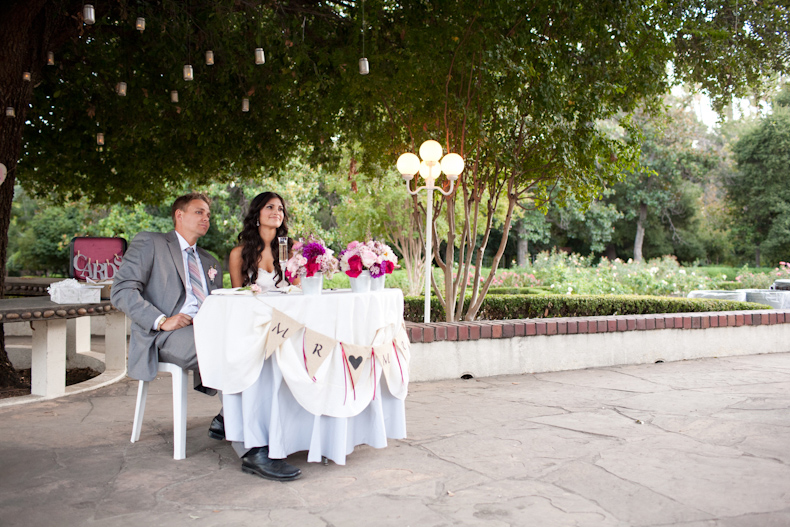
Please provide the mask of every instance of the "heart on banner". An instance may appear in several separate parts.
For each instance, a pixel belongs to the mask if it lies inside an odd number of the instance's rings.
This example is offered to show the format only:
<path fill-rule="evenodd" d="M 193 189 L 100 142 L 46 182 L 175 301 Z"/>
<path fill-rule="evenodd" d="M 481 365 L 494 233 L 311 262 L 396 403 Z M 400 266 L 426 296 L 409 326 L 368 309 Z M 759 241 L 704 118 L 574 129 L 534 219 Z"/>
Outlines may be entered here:
<path fill-rule="evenodd" d="M 304 346 L 303 350 L 305 358 L 306 367 L 310 378 L 315 378 L 316 373 L 325 360 L 334 349 L 338 343 L 338 341 L 322 334 L 306 328 L 304 338 Z"/>
<path fill-rule="evenodd" d="M 352 385 L 356 387 L 361 374 L 364 370 L 369 359 L 370 359 L 372 348 L 368 346 L 359 346 L 347 344 L 343 344 L 344 348 L 347 365 L 352 381 Z"/>
<path fill-rule="evenodd" d="M 276 309 L 272 308 L 272 317 L 266 339 L 265 348 L 265 359 L 268 359 L 275 350 L 284 342 L 295 335 L 301 329 L 306 326 L 293 319 Z"/>

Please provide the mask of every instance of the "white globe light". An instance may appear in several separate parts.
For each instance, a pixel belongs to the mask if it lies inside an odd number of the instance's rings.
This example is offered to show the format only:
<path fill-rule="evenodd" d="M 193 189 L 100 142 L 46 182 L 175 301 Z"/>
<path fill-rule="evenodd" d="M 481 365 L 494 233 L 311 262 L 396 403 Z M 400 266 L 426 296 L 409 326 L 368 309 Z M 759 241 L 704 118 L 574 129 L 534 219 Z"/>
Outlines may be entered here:
<path fill-rule="evenodd" d="M 447 175 L 448 179 L 454 179 L 458 177 L 465 167 L 464 159 L 459 155 L 455 153 L 451 153 L 444 156 L 441 161 L 442 171 Z"/>
<path fill-rule="evenodd" d="M 407 175 L 414 176 L 420 169 L 420 160 L 414 153 L 404 153 L 397 159 L 397 170 L 403 175 Z"/>
<path fill-rule="evenodd" d="M 429 166 L 427 165 L 425 161 L 420 162 L 419 172 L 420 174 L 423 179 L 427 179 L 431 177 L 431 170 Z"/>
<path fill-rule="evenodd" d="M 432 140 L 428 140 L 423 143 L 420 147 L 419 152 L 421 158 L 425 161 L 439 161 L 442 156 L 442 148 L 440 144 L 436 141 Z"/>

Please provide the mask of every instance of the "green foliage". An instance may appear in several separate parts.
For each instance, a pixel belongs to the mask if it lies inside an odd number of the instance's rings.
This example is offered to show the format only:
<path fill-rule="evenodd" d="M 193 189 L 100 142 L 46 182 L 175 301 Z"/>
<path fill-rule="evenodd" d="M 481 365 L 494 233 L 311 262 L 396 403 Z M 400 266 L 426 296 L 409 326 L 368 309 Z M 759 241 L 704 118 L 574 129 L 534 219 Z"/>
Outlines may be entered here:
<path fill-rule="evenodd" d="M 491 295 L 486 297 L 479 312 L 478 320 L 505 320 L 535 318 L 578 317 L 700 312 L 767 309 L 765 305 L 753 303 L 720 300 L 621 295 Z M 405 320 L 412 322 L 422 322 L 424 314 L 424 297 L 405 297 Z M 445 319 L 441 303 L 432 299 L 431 306 L 431 321 L 440 321 Z"/>
<path fill-rule="evenodd" d="M 760 256 L 766 263 L 775 264 L 782 260 L 790 260 L 790 167 L 790 104 L 785 103 L 790 97 L 790 85 L 785 85 L 784 92 L 775 99 L 772 113 L 761 118 L 755 126 L 742 135 L 733 148 L 739 170 L 726 183 L 728 200 L 737 220 L 732 228 L 740 252 L 747 254 L 754 254 L 755 249 L 759 250 Z"/>

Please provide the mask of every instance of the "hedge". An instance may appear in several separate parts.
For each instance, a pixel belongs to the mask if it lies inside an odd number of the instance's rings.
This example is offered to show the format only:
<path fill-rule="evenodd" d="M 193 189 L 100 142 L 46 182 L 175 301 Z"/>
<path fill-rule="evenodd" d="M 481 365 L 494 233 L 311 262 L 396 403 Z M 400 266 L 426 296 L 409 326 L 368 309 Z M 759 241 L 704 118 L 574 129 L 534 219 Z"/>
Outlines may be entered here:
<path fill-rule="evenodd" d="M 725 300 L 701 299 L 632 295 L 564 295 L 530 294 L 528 295 L 487 295 L 477 316 L 477 320 L 501 320 L 535 318 L 574 317 L 674 313 L 725 311 L 770 309 L 770 306 L 754 303 Z M 404 317 L 408 322 L 423 322 L 424 314 L 424 296 L 407 296 L 404 300 Z M 437 322 L 446 320 L 443 309 L 438 299 L 432 295 L 431 300 L 431 322 Z M 465 305 L 469 305 L 470 297 L 466 296 Z"/>

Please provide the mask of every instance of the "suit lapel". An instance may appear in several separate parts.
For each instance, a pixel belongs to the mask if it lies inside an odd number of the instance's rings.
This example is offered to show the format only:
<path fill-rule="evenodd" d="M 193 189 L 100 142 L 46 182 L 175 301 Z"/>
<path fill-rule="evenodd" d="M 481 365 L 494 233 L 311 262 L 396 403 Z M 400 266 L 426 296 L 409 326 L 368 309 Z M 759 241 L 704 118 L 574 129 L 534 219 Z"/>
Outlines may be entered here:
<path fill-rule="evenodd" d="M 185 292 L 187 289 L 187 285 L 182 253 L 179 241 L 175 231 L 170 231 L 166 236 L 171 255 L 172 256 L 174 265 L 182 282 Z"/>

